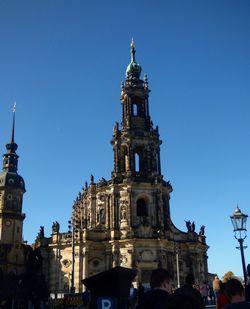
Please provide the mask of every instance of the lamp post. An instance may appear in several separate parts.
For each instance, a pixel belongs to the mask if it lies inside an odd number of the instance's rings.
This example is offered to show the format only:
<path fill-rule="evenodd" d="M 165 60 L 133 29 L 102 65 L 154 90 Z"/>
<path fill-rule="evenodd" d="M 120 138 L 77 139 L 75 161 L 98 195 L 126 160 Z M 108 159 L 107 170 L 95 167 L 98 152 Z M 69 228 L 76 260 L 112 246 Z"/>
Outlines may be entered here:
<path fill-rule="evenodd" d="M 175 248 L 176 260 L 176 264 L 177 280 L 177 287 L 180 288 L 180 280 L 179 265 L 179 247 L 178 243 L 175 243 Z"/>
<path fill-rule="evenodd" d="M 240 248 L 242 263 L 243 272 L 245 285 L 247 284 L 247 278 L 246 267 L 245 263 L 244 250 L 243 243 L 245 238 L 247 237 L 246 234 L 247 228 L 246 230 L 247 219 L 248 215 L 242 213 L 238 206 L 237 207 L 232 216 L 230 216 L 234 229 L 234 236 L 238 241 L 240 245 Z"/>
<path fill-rule="evenodd" d="M 72 216 L 72 219 L 68 221 L 68 227 L 69 231 L 68 232 L 70 236 L 71 234 L 71 241 L 72 249 L 71 247 L 72 253 L 72 265 L 71 278 L 71 282 L 70 293 L 75 293 L 75 248 L 76 242 L 77 244 L 79 229 L 78 231 L 79 226 L 79 222 L 78 217 L 74 216 Z"/>

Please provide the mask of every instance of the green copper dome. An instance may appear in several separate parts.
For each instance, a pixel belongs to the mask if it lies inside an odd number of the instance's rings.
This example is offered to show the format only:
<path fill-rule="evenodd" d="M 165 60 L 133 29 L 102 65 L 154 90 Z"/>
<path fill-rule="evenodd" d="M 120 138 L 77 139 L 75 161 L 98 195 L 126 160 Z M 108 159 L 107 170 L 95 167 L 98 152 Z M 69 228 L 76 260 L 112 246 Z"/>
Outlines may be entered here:
<path fill-rule="evenodd" d="M 131 61 L 127 67 L 126 72 L 126 76 L 127 78 L 131 75 L 138 78 L 140 77 L 141 71 L 142 70 L 140 64 L 136 63 L 135 58 L 135 47 L 133 39 L 132 40 L 130 47 L 131 45 Z"/>

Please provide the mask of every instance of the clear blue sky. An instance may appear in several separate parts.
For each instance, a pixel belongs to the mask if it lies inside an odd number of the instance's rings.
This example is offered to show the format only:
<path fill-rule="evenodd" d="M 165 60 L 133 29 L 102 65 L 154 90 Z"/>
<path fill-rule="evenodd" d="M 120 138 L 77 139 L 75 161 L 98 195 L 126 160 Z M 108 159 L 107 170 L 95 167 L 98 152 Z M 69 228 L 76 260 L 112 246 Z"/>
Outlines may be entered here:
<path fill-rule="evenodd" d="M 42 0 L 38 1 L 0 0 L 0 153 L 3 154 L 10 135 L 13 102 L 17 101 L 16 128 L 16 141 L 19 146 L 19 172 L 25 179 L 27 191 L 24 197 L 23 210 L 26 214 L 24 225 L 24 239 L 32 244 L 41 225 L 45 225 L 45 235 L 50 236 L 52 222 L 56 220 L 60 222 L 62 229 L 66 231 L 73 201 L 92 173 L 98 181 L 102 176 L 109 180 L 113 166 L 113 155 L 110 143 L 114 123 L 121 120 L 120 83 L 124 80 L 126 67 L 130 60 L 129 47 L 131 36 L 135 39 L 137 53 L 136 58 L 148 75 L 151 92 L 150 101 L 150 112 L 154 125 L 158 125 L 163 143 L 161 149 L 162 172 L 166 180 L 170 180 L 174 189 L 171 198 L 171 214 L 174 224 L 181 230 L 186 230 L 184 220 L 194 220 L 198 229 L 203 223 L 206 228 L 210 272 L 217 272 L 220 276 L 230 269 L 237 275 L 242 275 L 240 252 L 234 248 L 238 244 L 233 236 L 230 216 L 238 204 L 243 212 L 250 214 L 250 1 L 195 0 L 121 1 Z M 246 263 L 250 263 L 248 247 L 245 251 Z M 250 229 L 245 244 L 249 245 Z"/>

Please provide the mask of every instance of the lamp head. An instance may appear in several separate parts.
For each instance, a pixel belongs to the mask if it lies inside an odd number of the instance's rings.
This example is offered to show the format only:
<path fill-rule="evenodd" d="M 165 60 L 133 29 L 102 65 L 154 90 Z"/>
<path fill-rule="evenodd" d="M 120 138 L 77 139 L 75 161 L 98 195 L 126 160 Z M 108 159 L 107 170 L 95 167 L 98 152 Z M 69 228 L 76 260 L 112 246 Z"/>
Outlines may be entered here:
<path fill-rule="evenodd" d="M 234 229 L 234 232 L 239 231 L 246 231 L 246 229 L 247 219 L 248 215 L 242 213 L 238 206 L 237 207 L 234 212 L 232 216 L 230 216 Z"/>

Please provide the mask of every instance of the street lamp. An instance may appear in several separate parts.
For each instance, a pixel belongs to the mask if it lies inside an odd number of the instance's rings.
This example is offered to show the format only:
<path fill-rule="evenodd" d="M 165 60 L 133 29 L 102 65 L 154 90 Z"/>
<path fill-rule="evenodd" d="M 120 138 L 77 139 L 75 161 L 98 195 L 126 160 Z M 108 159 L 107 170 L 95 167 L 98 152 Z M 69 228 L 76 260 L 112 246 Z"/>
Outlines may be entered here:
<path fill-rule="evenodd" d="M 69 237 L 71 234 L 71 241 L 72 259 L 72 265 L 71 278 L 71 282 L 70 293 L 75 293 L 75 246 L 78 241 L 79 235 L 79 220 L 77 216 L 72 216 L 71 220 L 68 221 L 68 233 Z"/>
<path fill-rule="evenodd" d="M 247 219 L 248 215 L 242 213 L 238 206 L 237 207 L 232 216 L 230 216 L 234 229 L 234 237 L 239 241 L 242 263 L 243 272 L 245 285 L 247 284 L 247 276 L 245 263 L 244 250 L 243 243 L 245 238 L 247 237 L 246 234 L 247 228 L 246 230 Z"/>
<path fill-rule="evenodd" d="M 180 288 L 180 280 L 179 265 L 179 247 L 178 243 L 175 243 L 175 249 L 176 259 L 176 263 L 177 279 L 177 287 Z"/>

